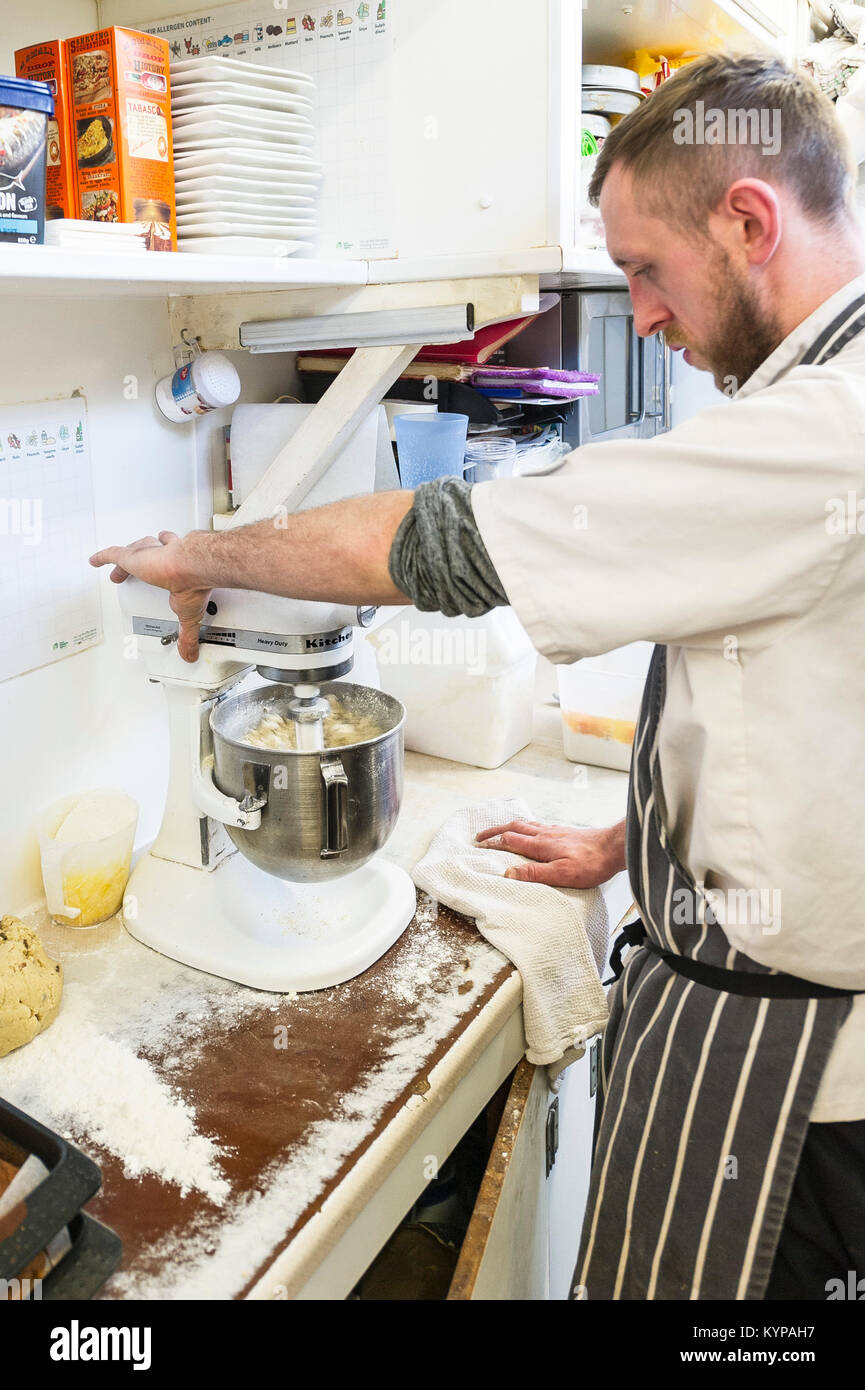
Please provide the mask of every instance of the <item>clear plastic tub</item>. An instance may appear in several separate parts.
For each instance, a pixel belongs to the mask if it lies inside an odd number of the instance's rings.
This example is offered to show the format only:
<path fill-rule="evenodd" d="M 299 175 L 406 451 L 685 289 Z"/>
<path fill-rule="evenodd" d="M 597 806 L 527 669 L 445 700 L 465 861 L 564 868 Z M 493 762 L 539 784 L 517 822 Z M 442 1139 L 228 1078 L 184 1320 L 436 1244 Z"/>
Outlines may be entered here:
<path fill-rule="evenodd" d="M 516 459 L 516 443 L 513 437 L 506 436 L 492 439 L 468 439 L 465 456 L 465 476 L 467 481 L 474 483 L 512 476 Z"/>
<path fill-rule="evenodd" d="M 586 658 L 572 665 L 557 668 L 565 756 L 572 761 L 627 771 L 652 647 L 652 643 L 638 642 L 596 658 Z"/>
<path fill-rule="evenodd" d="M 49 807 L 39 819 L 37 829 L 47 907 L 54 921 L 67 926 L 88 927 L 106 920 L 119 909 L 128 879 L 138 814 L 137 802 L 123 793 L 101 789 L 96 792 L 67 797 Z M 68 819 L 74 811 L 78 821 Z M 71 828 L 71 835 L 64 832 L 64 826 Z"/>

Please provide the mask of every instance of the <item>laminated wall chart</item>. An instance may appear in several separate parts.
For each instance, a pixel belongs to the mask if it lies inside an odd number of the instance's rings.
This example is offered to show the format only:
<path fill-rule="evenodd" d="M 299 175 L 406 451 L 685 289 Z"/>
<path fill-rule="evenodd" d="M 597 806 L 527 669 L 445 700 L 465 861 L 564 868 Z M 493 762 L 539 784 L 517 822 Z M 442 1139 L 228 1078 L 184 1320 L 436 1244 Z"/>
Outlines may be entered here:
<path fill-rule="evenodd" d="M 75 398 L 0 407 L 0 681 L 86 649 L 101 640 L 101 612 L 98 579 L 87 558 L 95 548 L 92 489 L 85 399 Z"/>
<path fill-rule="evenodd" d="M 134 26 L 168 41 L 172 60 L 219 55 L 304 73 L 316 82 L 315 121 L 318 147 L 312 152 L 325 168 L 319 209 L 320 235 L 315 254 L 323 258 L 352 257 L 370 259 L 395 256 L 390 158 L 394 8 L 399 0 L 343 0 L 342 4 L 313 5 L 307 10 L 291 3 L 268 4 L 266 0 L 247 0 L 237 3 L 184 11 L 173 17 Z"/>

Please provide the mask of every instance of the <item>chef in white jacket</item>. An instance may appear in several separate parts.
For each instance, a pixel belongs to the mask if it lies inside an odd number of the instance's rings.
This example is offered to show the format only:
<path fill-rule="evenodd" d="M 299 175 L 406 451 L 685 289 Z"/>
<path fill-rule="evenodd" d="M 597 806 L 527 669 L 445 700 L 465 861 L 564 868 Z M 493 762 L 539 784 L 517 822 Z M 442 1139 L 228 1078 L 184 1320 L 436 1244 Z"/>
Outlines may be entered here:
<path fill-rule="evenodd" d="M 563 885 L 596 885 L 627 864 L 641 918 L 612 997 L 590 1199 L 574 1281 L 574 1297 L 638 1299 L 830 1298 L 830 1282 L 865 1266 L 865 995 L 865 888 L 865 250 L 851 204 L 850 160 L 830 104 L 809 84 L 773 60 L 712 58 L 686 66 L 617 127 L 604 146 L 594 179 L 611 254 L 627 277 L 640 334 L 662 333 L 731 398 L 654 440 L 591 445 L 574 452 L 554 476 L 469 485 L 448 478 L 407 493 L 379 494 L 226 533 L 160 537 L 102 551 L 92 560 L 171 589 L 183 656 L 196 659 L 199 624 L 210 588 L 227 585 L 343 602 L 414 602 L 420 608 L 473 615 L 510 602 L 540 652 L 561 663 L 646 638 L 657 644 L 635 743 L 627 824 L 596 833 L 533 825 L 498 826 L 486 841 L 524 854 L 522 877 Z"/>

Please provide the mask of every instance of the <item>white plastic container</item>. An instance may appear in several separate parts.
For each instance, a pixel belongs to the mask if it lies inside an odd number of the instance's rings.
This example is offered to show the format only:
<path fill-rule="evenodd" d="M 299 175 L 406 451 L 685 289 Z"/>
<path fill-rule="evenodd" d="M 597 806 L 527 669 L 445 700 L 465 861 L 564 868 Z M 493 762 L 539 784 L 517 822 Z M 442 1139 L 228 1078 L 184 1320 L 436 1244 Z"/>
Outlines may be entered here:
<path fill-rule="evenodd" d="M 647 671 L 653 648 L 651 643 L 639 641 L 601 656 L 557 667 L 565 757 L 572 761 L 625 771 L 629 768 L 633 741 Z"/>
<path fill-rule="evenodd" d="M 75 927 L 92 926 L 112 916 L 120 906 L 128 879 L 138 814 L 138 804 L 123 792 L 101 790 L 63 798 L 44 811 L 37 824 L 43 879 L 48 910 L 56 922 Z"/>
<path fill-rule="evenodd" d="M 368 640 L 376 651 L 381 689 L 399 699 L 406 707 L 405 748 L 477 767 L 497 768 L 531 741 L 537 654 L 511 609 L 501 607 L 480 618 L 450 618 L 409 607 L 369 634 Z"/>
<path fill-rule="evenodd" d="M 612 124 L 608 118 L 592 112 L 582 112 L 581 117 L 581 128 L 593 135 L 599 147 L 602 147 L 604 141 L 613 129 Z"/>

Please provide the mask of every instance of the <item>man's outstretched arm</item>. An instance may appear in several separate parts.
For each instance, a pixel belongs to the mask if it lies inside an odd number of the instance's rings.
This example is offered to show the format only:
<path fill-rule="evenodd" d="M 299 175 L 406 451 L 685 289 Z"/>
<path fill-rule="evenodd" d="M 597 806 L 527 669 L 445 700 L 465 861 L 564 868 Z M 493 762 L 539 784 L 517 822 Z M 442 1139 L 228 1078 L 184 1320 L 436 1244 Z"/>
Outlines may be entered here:
<path fill-rule="evenodd" d="M 211 588 L 244 588 L 292 597 L 355 604 L 414 604 L 422 610 L 476 616 L 509 602 L 473 519 L 470 486 L 458 478 L 449 478 L 422 485 L 415 493 L 405 491 L 367 495 L 225 532 L 193 532 L 181 539 L 171 532 L 100 551 L 90 559 L 95 566 L 112 565 L 111 580 L 119 583 L 132 575 L 171 592 L 171 607 L 180 620 L 179 653 L 187 662 L 197 659 L 199 628 Z M 478 837 L 489 847 L 516 850 L 529 862 L 508 872 L 511 877 L 563 887 L 587 887 L 602 883 L 624 867 L 624 825 L 598 830 L 513 823 L 492 828 Z"/>
<path fill-rule="evenodd" d="M 424 485 L 415 492 L 401 491 L 365 495 L 223 532 L 193 532 L 182 538 L 166 531 L 128 545 L 108 547 L 90 558 L 93 566 L 112 565 L 111 580 L 120 583 L 130 575 L 171 591 L 170 605 L 180 620 L 179 651 L 184 660 L 194 661 L 198 654 L 198 631 L 211 588 L 249 589 L 288 597 L 352 604 L 414 604 L 422 610 L 476 616 L 508 601 L 478 532 L 471 509 L 471 487 L 460 479 L 448 478 Z"/>

